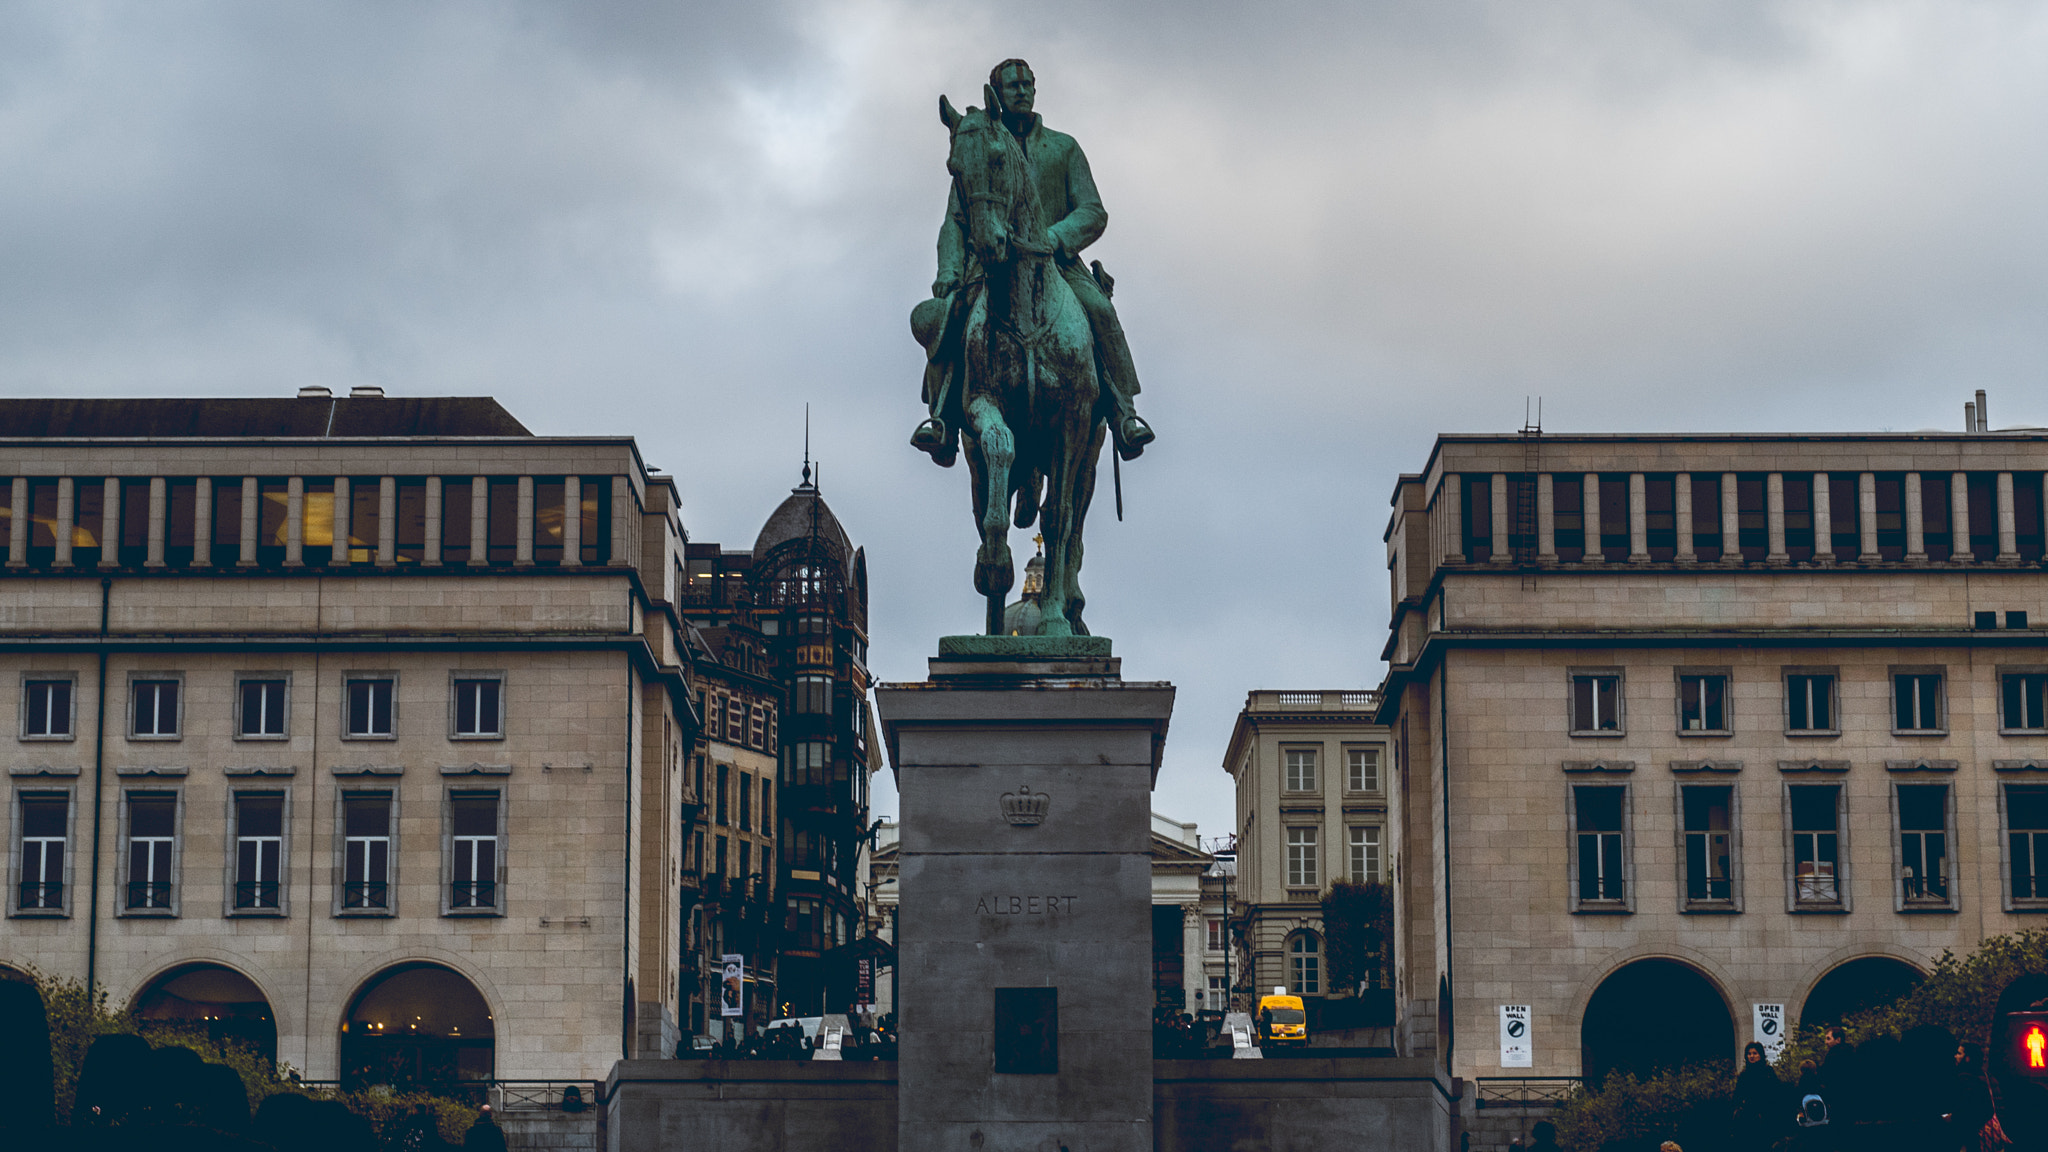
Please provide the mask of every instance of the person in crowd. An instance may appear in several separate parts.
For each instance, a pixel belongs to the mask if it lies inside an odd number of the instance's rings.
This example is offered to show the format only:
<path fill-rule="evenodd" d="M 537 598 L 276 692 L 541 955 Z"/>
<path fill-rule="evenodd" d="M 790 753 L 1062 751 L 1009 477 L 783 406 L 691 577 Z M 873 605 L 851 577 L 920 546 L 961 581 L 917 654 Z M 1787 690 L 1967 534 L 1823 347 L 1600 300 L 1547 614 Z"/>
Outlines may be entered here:
<path fill-rule="evenodd" d="M 507 1152 L 507 1139 L 504 1132 L 495 1121 L 490 1104 L 486 1103 L 481 1108 L 478 1118 L 465 1133 L 463 1144 L 464 1151 L 481 1150 L 485 1152 Z"/>
<path fill-rule="evenodd" d="M 1752 1041 L 1744 1048 L 1743 1063 L 1733 1088 L 1733 1121 L 1736 1134 L 1743 1147 L 1766 1148 L 1781 1134 L 1785 1125 L 1785 1087 L 1772 1069 L 1764 1045 Z"/>
<path fill-rule="evenodd" d="M 1526 1152 L 1560 1152 L 1556 1139 L 1556 1129 L 1554 1124 L 1547 1120 L 1535 1122 L 1531 1130 L 1531 1142 L 1526 1147 Z"/>
<path fill-rule="evenodd" d="M 1982 1132 L 1991 1119 L 1994 1111 L 1989 1087 L 1985 1074 L 1983 1045 L 1965 1042 L 1957 1045 L 1954 1054 L 1955 1075 L 1945 1118 L 1947 1136 L 1941 1146 L 1944 1152 L 1960 1149 L 1979 1152 Z"/>

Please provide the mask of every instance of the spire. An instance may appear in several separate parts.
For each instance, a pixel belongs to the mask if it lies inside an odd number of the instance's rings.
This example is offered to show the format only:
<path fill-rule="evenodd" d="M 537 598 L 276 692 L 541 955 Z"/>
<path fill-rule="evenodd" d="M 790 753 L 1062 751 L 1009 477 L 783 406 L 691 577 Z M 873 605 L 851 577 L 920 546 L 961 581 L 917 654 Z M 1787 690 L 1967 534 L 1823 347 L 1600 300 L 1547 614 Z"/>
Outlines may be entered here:
<path fill-rule="evenodd" d="M 812 470 L 810 456 L 809 404 L 806 402 L 804 428 L 804 457 L 801 487 L 812 487 Z"/>

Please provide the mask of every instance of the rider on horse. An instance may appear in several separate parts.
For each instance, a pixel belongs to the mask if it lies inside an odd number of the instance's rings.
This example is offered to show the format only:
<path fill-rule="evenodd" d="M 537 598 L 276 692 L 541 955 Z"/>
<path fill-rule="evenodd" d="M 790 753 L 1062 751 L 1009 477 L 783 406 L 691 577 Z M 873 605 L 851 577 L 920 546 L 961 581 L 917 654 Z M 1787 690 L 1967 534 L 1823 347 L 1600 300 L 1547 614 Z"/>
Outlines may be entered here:
<path fill-rule="evenodd" d="M 1035 174 L 1046 238 L 1056 246 L 1055 263 L 1087 315 L 1098 353 L 1098 371 L 1105 399 L 1115 407 L 1109 421 L 1117 452 L 1124 459 L 1136 458 L 1156 435 L 1135 410 L 1133 398 L 1140 388 L 1127 343 L 1109 298 L 1113 283 L 1098 261 L 1091 272 L 1081 264 L 1079 252 L 1101 236 L 1107 221 L 1084 154 L 1072 137 L 1046 128 L 1033 109 L 1036 82 L 1028 64 L 1016 58 L 999 63 L 989 76 L 1002 121 L 1019 140 Z M 912 317 L 913 332 L 929 354 L 923 393 L 931 414 L 914 432 L 911 444 L 944 466 L 954 463 L 961 421 L 961 338 L 982 273 L 966 245 L 967 221 L 956 188 L 949 196 L 947 214 L 938 239 L 938 271 L 931 299 L 918 306 Z"/>

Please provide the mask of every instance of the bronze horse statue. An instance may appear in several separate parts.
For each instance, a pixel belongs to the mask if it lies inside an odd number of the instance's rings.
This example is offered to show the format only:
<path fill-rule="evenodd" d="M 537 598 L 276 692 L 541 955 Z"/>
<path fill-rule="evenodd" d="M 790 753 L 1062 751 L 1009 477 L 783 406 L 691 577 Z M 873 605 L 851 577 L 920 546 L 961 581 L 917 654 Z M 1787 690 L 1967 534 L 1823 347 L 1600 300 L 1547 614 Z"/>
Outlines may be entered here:
<path fill-rule="evenodd" d="M 994 112 L 970 107 L 962 115 L 942 96 L 940 116 L 951 134 L 948 168 L 967 219 L 967 247 L 979 274 L 962 287 L 972 295 L 962 330 L 961 427 L 979 533 L 974 585 L 987 600 L 987 633 L 1001 635 L 1005 600 L 1015 578 L 1008 534 L 1012 519 L 1020 529 L 1039 519 L 1044 540 L 1045 568 L 1039 635 L 1087 635 L 1078 577 L 1083 555 L 1083 526 L 1093 494 L 1096 464 L 1106 433 L 1094 340 L 1082 305 L 1055 265 L 1055 247 L 1040 222 L 1037 186 L 1021 143 Z M 995 106 L 994 92 L 985 90 L 989 107 Z"/>

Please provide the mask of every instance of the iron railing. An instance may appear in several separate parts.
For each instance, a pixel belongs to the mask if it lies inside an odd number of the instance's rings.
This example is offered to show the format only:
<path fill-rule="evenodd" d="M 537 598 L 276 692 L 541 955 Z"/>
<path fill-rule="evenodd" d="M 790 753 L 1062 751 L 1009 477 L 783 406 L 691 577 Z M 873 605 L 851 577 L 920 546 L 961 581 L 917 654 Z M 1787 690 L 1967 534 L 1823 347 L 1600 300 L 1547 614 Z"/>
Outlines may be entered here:
<path fill-rule="evenodd" d="M 171 905 L 172 884 L 167 881 L 132 881 L 127 884 L 127 908 L 132 910 L 143 909 L 169 909 Z"/>
<path fill-rule="evenodd" d="M 596 1111 L 603 1102 L 603 1082 L 567 1080 L 495 1080 L 490 1082 L 493 1109 L 502 1113 L 527 1112 L 563 1112 L 572 1113 Z"/>
<path fill-rule="evenodd" d="M 1578 1091 L 1582 1083 L 1581 1077 L 1478 1077 L 1474 1079 L 1476 1108 L 1550 1108 L 1562 1104 Z"/>
<path fill-rule="evenodd" d="M 62 899 L 64 885 L 60 882 L 32 882 L 19 883 L 18 908 L 22 910 L 47 909 L 61 909 Z"/>
<path fill-rule="evenodd" d="M 451 908 L 496 908 L 495 890 L 496 882 L 488 880 L 456 881 L 451 884 Z"/>
<path fill-rule="evenodd" d="M 388 883 L 384 881 L 345 881 L 343 887 L 343 907 L 353 909 L 388 909 Z"/>
<path fill-rule="evenodd" d="M 237 881 L 235 887 L 235 907 L 239 909 L 276 909 L 280 907 L 280 883 L 276 881 Z"/>

